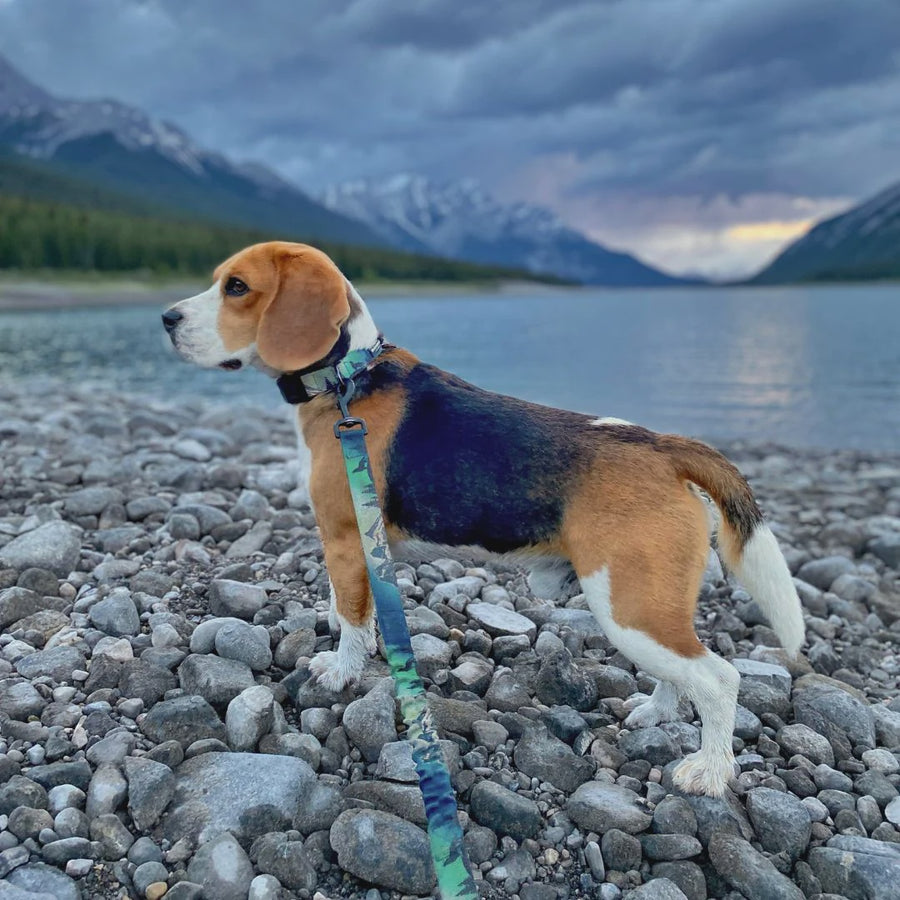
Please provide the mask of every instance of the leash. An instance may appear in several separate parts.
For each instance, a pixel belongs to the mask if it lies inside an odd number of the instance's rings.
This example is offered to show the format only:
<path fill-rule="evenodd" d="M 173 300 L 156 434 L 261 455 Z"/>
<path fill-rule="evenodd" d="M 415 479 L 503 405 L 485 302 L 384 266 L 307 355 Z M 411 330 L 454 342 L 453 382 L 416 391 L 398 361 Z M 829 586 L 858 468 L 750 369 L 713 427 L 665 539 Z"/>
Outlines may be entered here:
<path fill-rule="evenodd" d="M 414 656 L 365 441 L 367 430 L 365 420 L 349 415 L 348 405 L 354 393 L 353 378 L 342 378 L 339 371 L 338 404 L 343 417 L 334 424 L 334 433 L 340 442 L 386 657 L 396 688 L 397 695 L 425 805 L 431 853 L 441 897 L 445 900 L 477 900 L 478 894 L 464 851 L 462 830 L 458 821 L 456 799 L 427 704 L 425 689 L 416 669 Z"/>

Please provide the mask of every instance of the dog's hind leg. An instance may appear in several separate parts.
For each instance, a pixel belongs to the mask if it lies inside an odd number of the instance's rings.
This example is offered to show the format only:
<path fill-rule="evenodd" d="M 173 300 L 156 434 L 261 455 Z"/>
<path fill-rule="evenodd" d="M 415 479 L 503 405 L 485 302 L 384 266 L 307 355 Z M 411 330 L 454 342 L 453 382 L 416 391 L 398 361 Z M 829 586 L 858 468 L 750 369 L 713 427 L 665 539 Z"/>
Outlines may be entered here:
<path fill-rule="evenodd" d="M 591 503 L 575 508 L 564 538 L 590 607 L 611 642 L 644 671 L 661 680 L 652 698 L 633 711 L 627 727 L 642 727 L 673 713 L 679 693 L 688 697 L 696 708 L 702 723 L 701 749 L 681 762 L 674 772 L 674 785 L 686 791 L 721 797 L 733 772 L 732 736 L 739 679 L 737 671 L 728 663 L 710 653 L 697 639 L 693 626 L 693 616 L 708 550 L 706 515 L 698 499 L 681 485 L 659 486 L 650 496 L 645 482 L 640 492 L 624 494 L 619 505 Z"/>
<path fill-rule="evenodd" d="M 652 697 L 635 708 L 624 724 L 630 728 L 646 727 L 677 717 L 677 695 L 681 692 L 691 699 L 701 719 L 702 729 L 702 748 L 681 762 L 673 774 L 676 786 L 689 792 L 721 797 L 733 772 L 732 738 L 739 681 L 739 675 L 733 666 L 703 648 L 690 629 L 690 637 L 683 642 L 690 647 L 692 637 L 696 645 L 687 652 L 667 646 L 642 630 L 622 625 L 617 621 L 611 601 L 609 569 L 604 568 L 590 576 L 581 579 L 589 605 L 611 641 L 641 669 L 661 679 Z"/>
<path fill-rule="evenodd" d="M 642 696 L 626 701 L 625 706 L 630 712 L 624 723 L 626 728 L 635 729 L 655 726 L 661 723 L 679 720 L 678 708 L 679 694 L 678 688 L 672 682 L 660 680 L 657 684 L 652 694 L 649 698 Z"/>

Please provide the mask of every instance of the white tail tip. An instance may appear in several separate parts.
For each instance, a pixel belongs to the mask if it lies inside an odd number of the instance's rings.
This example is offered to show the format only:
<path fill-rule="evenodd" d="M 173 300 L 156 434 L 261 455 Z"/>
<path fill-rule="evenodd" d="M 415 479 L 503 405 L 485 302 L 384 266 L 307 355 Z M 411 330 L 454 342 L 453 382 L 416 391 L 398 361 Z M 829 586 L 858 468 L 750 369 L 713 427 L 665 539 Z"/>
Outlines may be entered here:
<path fill-rule="evenodd" d="M 798 653 L 805 639 L 805 629 L 800 601 L 787 566 L 774 535 L 768 526 L 760 524 L 744 547 L 739 563 L 735 568 L 735 573 L 742 584 L 746 587 L 766 616 L 785 650 L 793 657 Z"/>

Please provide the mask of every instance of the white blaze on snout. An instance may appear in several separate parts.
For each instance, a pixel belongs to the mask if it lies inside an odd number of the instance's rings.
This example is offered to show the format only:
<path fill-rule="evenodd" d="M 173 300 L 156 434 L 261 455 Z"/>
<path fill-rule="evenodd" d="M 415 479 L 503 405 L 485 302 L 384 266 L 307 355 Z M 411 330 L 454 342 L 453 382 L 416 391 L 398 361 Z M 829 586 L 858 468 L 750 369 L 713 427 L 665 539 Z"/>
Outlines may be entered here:
<path fill-rule="evenodd" d="M 228 360 L 236 359 L 248 365 L 255 357 L 255 344 L 229 352 L 225 347 L 218 327 L 219 315 L 222 305 L 222 296 L 220 284 L 215 282 L 208 290 L 175 304 L 174 309 L 182 313 L 183 319 L 179 322 L 174 335 L 175 346 L 180 355 L 186 360 L 205 367 L 215 367 Z"/>

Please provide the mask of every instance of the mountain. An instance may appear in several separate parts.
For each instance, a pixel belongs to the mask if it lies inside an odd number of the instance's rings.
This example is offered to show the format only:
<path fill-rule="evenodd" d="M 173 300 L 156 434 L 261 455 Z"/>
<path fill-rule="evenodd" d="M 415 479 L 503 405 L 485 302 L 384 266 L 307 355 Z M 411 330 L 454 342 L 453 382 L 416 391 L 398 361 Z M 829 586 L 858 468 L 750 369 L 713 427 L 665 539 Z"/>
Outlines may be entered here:
<path fill-rule="evenodd" d="M 177 127 L 152 118 L 140 110 L 112 100 L 76 101 L 57 98 L 35 85 L 0 57 L 0 152 L 30 159 L 49 173 L 71 177 L 104 190 L 114 191 L 143 202 L 222 223 L 299 236 L 381 247 L 386 242 L 365 225 L 326 208 L 261 164 L 235 164 L 221 155 L 201 149 Z"/>
<path fill-rule="evenodd" d="M 414 252 L 426 252 L 473 262 L 507 265 L 582 283 L 613 285 L 670 285 L 685 282 L 653 268 L 627 254 L 611 251 L 566 225 L 549 210 L 524 203 L 500 204 L 472 180 L 443 183 L 404 173 L 382 181 L 358 180 L 329 187 L 320 198 L 327 208 L 363 222 L 392 244 Z"/>
<path fill-rule="evenodd" d="M 900 278 L 900 184 L 896 184 L 844 213 L 817 224 L 805 235 L 792 244 L 749 282 L 755 285 L 802 281 L 892 279 Z"/>

